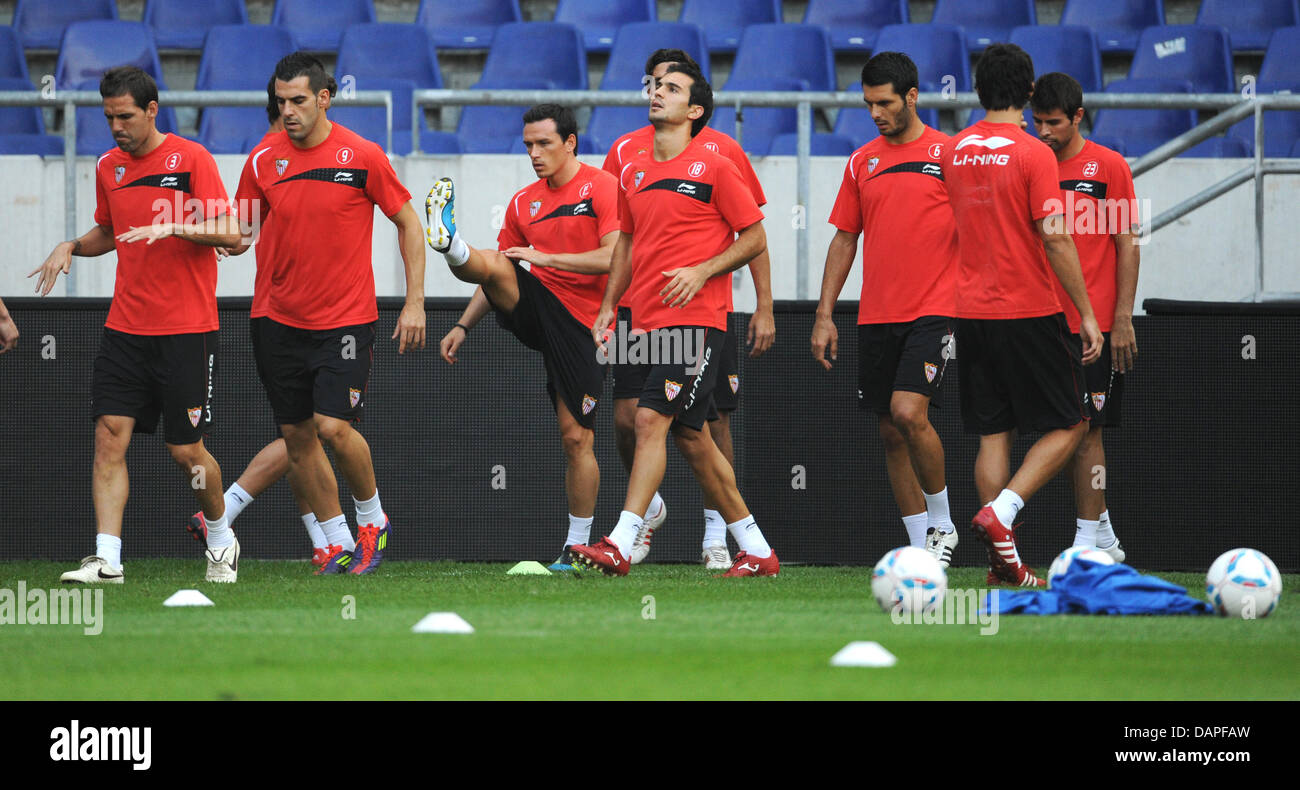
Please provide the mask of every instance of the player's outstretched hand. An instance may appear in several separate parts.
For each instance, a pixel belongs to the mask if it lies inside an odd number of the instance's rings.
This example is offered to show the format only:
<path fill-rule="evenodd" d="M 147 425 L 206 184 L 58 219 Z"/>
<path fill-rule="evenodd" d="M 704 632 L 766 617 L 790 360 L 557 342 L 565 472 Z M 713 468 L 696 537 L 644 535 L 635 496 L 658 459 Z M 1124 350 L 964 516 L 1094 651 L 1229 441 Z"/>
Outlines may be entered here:
<path fill-rule="evenodd" d="M 668 282 L 659 293 L 663 298 L 662 302 L 672 307 L 685 307 L 703 287 L 709 278 L 701 266 L 686 266 L 662 272 L 663 276 L 668 278 Z"/>
<path fill-rule="evenodd" d="M 760 356 L 773 345 L 775 337 L 775 325 L 772 310 L 768 308 L 758 308 L 751 318 L 748 328 L 748 342 L 751 347 L 749 354 L 751 358 Z"/>
<path fill-rule="evenodd" d="M 11 316 L 6 316 L 0 319 L 0 355 L 16 347 L 19 335 L 16 325 Z"/>
<path fill-rule="evenodd" d="M 29 273 L 28 278 L 40 274 L 35 292 L 43 296 L 47 295 L 55 285 L 59 273 L 68 273 L 70 268 L 72 243 L 66 242 L 57 245 L 40 267 Z"/>
<path fill-rule="evenodd" d="M 832 369 L 832 361 L 837 359 L 838 331 L 832 319 L 816 318 L 811 338 L 812 357 L 827 370 Z M 829 344 L 829 360 L 825 358 L 826 349 Z"/>
<path fill-rule="evenodd" d="M 1104 338 L 1094 317 L 1088 316 L 1081 321 L 1080 333 L 1083 343 L 1082 364 L 1087 365 L 1093 363 L 1100 357 L 1103 348 Z"/>
<path fill-rule="evenodd" d="M 175 225 L 171 223 L 160 223 L 139 227 L 133 226 L 127 231 L 115 237 L 118 242 L 131 243 L 142 241 L 146 241 L 146 246 L 151 245 L 155 242 L 173 235 L 175 231 Z"/>
<path fill-rule="evenodd" d="M 593 340 L 600 352 L 608 353 L 605 344 L 612 338 L 613 332 L 612 327 L 616 317 L 616 309 L 602 308 L 591 328 Z"/>
<path fill-rule="evenodd" d="M 1121 373 L 1127 372 L 1133 368 L 1138 354 L 1136 339 L 1131 317 L 1116 317 L 1113 324 L 1111 333 L 1112 355 L 1112 370 Z"/>
<path fill-rule="evenodd" d="M 511 247 L 501 252 L 506 257 L 514 261 L 523 262 L 529 262 L 532 266 L 549 267 L 552 265 L 552 259 L 550 255 L 539 251 L 531 247 Z"/>
<path fill-rule="evenodd" d="M 452 328 L 444 337 L 440 343 L 440 354 L 443 360 L 450 364 L 454 364 L 458 361 L 456 355 L 457 350 L 461 347 L 467 336 L 465 330 L 458 325 Z"/>
<path fill-rule="evenodd" d="M 414 350 L 424 348 L 426 335 L 425 318 L 425 312 L 422 304 L 414 303 L 406 303 L 400 313 L 397 324 L 392 338 L 399 341 L 399 354 L 403 353 L 408 347 Z"/>

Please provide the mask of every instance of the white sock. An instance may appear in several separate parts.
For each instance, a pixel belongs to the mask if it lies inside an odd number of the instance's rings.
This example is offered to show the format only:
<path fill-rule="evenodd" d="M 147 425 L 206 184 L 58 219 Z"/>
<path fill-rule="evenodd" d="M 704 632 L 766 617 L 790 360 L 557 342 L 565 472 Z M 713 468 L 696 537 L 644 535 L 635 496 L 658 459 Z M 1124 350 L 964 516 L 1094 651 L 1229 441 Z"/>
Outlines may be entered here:
<path fill-rule="evenodd" d="M 927 513 L 923 512 L 916 514 L 903 516 L 902 520 L 909 538 L 909 545 L 913 547 L 924 548 L 928 521 Z"/>
<path fill-rule="evenodd" d="M 321 527 L 316 518 L 314 513 L 308 513 L 301 516 L 302 521 L 309 535 L 314 549 L 327 549 L 329 544 Z"/>
<path fill-rule="evenodd" d="M 344 515 L 340 515 L 319 524 L 328 544 L 341 546 L 346 551 L 350 552 L 354 550 L 356 545 L 347 523 Z"/>
<path fill-rule="evenodd" d="M 225 514 L 228 524 L 233 522 L 242 511 L 246 507 L 253 501 L 254 497 L 241 487 L 238 483 L 233 483 L 224 494 L 225 508 Z"/>
<path fill-rule="evenodd" d="M 1003 489 L 996 499 L 990 504 L 1000 522 L 1008 527 L 1014 526 L 1014 520 L 1019 511 L 1024 505 L 1023 500 L 1014 492 L 1009 489 Z"/>
<path fill-rule="evenodd" d="M 120 537 L 99 532 L 96 536 L 96 556 L 101 558 L 114 569 L 121 569 L 120 555 L 122 542 Z"/>
<path fill-rule="evenodd" d="M 1108 510 L 1102 512 L 1099 518 L 1099 526 L 1096 533 L 1096 546 L 1103 548 L 1109 548 L 1117 543 L 1117 539 L 1110 521 Z"/>
<path fill-rule="evenodd" d="M 609 536 L 609 540 L 616 546 L 625 559 L 631 556 L 631 548 L 635 540 L 636 533 L 643 523 L 643 518 L 637 514 L 624 510 L 621 514 L 616 526 Z"/>
<path fill-rule="evenodd" d="M 450 266 L 456 267 L 463 266 L 468 260 L 470 256 L 470 250 L 457 232 L 452 238 L 448 250 L 443 254 L 447 262 Z"/>
<path fill-rule="evenodd" d="M 565 544 L 566 546 L 581 545 L 589 545 L 591 528 L 595 517 L 579 517 L 569 514 L 569 529 Z"/>
<path fill-rule="evenodd" d="M 379 496 L 377 491 L 370 500 L 361 501 L 354 498 L 356 517 L 356 523 L 360 526 L 369 525 L 381 528 L 385 525 L 385 517 L 381 507 Z"/>
<path fill-rule="evenodd" d="M 767 558 L 772 554 L 772 550 L 751 513 L 737 522 L 727 524 L 727 529 L 736 541 L 739 549 L 760 559 Z"/>
<path fill-rule="evenodd" d="M 657 490 L 656 491 L 649 506 L 646 511 L 643 517 L 644 520 L 649 520 L 659 514 L 664 506 L 664 501 Z"/>
<path fill-rule="evenodd" d="M 221 518 L 210 520 L 203 516 L 207 529 L 207 543 L 209 549 L 219 549 L 232 545 L 234 541 L 233 531 L 229 527 L 229 522 L 224 512 Z"/>
<path fill-rule="evenodd" d="M 726 524 L 720 512 L 716 510 L 704 508 L 705 528 L 702 549 L 706 550 L 711 546 L 720 543 L 726 545 Z"/>
<path fill-rule="evenodd" d="M 1097 543 L 1098 531 L 1099 522 L 1078 518 L 1076 520 L 1076 534 L 1072 546 L 1096 547 Z"/>
<path fill-rule="evenodd" d="M 956 530 L 950 515 L 947 487 L 934 495 L 923 493 L 926 503 L 926 509 L 928 520 L 928 527 L 933 527 L 940 532 L 946 533 Z"/>

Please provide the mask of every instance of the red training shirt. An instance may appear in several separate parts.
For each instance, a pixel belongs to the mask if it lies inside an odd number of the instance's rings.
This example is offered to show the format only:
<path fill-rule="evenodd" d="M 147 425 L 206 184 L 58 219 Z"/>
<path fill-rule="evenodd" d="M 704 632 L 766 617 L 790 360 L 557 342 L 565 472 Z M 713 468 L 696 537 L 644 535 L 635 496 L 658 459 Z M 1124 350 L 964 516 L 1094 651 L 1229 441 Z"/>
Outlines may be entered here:
<path fill-rule="evenodd" d="M 1130 231 L 1139 221 L 1131 171 L 1124 157 L 1111 149 L 1087 140 L 1078 154 L 1059 163 L 1059 186 L 1063 191 L 1067 225 L 1077 248 L 1086 289 L 1101 330 L 1105 332 L 1112 329 L 1117 298 L 1117 251 L 1113 235 Z M 1072 333 L 1079 333 L 1082 318 L 1058 280 L 1054 283 Z"/>
<path fill-rule="evenodd" d="M 917 140 L 901 145 L 890 144 L 883 136 L 872 140 L 851 154 L 829 222 L 841 231 L 862 235 L 863 274 L 858 316 L 858 324 L 909 322 L 923 316 L 953 316 L 955 311 L 955 275 L 959 253 L 956 228 L 939 159 L 948 136 L 927 126 Z"/>
<path fill-rule="evenodd" d="M 1054 285 L 1056 278 L 1048 263 L 1036 223 L 1043 218 L 1063 211 L 1053 150 L 1015 124 L 980 121 L 945 142 L 941 163 L 957 227 L 960 251 L 956 297 L 957 317 L 981 319 L 1011 319 L 1043 316 L 1062 312 Z"/>
<path fill-rule="evenodd" d="M 257 211 L 263 223 L 272 215 L 276 224 L 275 262 L 271 266 L 267 316 L 278 322 L 301 329 L 322 330 L 377 321 L 378 317 L 371 254 L 374 209 L 377 205 L 386 217 L 394 216 L 410 198 L 381 148 L 334 121 L 327 139 L 307 150 L 292 145 L 286 133 L 275 134 L 266 146 L 256 148 L 246 161 L 236 196 L 241 213 Z"/>
<path fill-rule="evenodd" d="M 650 156 L 627 163 L 620 178 L 619 209 L 621 230 L 632 235 L 632 279 L 622 302 L 632 308 L 633 329 L 648 330 L 674 326 L 706 326 L 725 331 L 730 299 L 729 277 L 713 276 L 686 306 L 678 308 L 665 305 L 659 292 L 670 280 L 661 273 L 676 268 L 698 264 L 723 252 L 734 242 L 735 233 L 763 220 L 763 215 L 737 168 L 731 161 L 700 144 L 696 138 L 678 157 L 659 163 Z"/>
<path fill-rule="evenodd" d="M 507 208 L 502 228 L 498 236 L 498 248 L 503 251 L 511 247 L 532 247 L 544 253 L 579 253 L 599 248 L 602 236 L 619 229 L 618 212 L 617 180 L 605 171 L 582 163 L 575 176 L 559 189 L 551 189 L 546 178 L 539 179 L 515 194 Z M 587 274 L 534 265 L 530 272 L 548 288 L 584 327 L 591 327 L 595 322 L 609 276 Z"/>
<path fill-rule="evenodd" d="M 228 198 L 211 154 L 199 144 L 169 133 L 158 147 L 139 159 L 115 147 L 99 158 L 96 168 L 96 223 L 112 229 L 113 236 L 157 222 L 193 223 L 231 213 Z M 164 335 L 208 332 L 219 329 L 216 299 L 217 271 L 215 249 L 171 236 L 149 245 L 144 242 L 116 244 L 118 262 L 113 297 L 105 326 L 115 330 L 136 335 Z"/>
<path fill-rule="evenodd" d="M 278 255 L 273 229 L 274 223 L 267 217 L 260 226 L 254 249 L 256 265 L 254 291 L 250 314 L 250 318 L 265 317 L 267 313 L 267 307 L 271 285 L 271 272 Z M 256 146 L 255 151 L 268 145 L 280 132 L 268 132 Z"/>

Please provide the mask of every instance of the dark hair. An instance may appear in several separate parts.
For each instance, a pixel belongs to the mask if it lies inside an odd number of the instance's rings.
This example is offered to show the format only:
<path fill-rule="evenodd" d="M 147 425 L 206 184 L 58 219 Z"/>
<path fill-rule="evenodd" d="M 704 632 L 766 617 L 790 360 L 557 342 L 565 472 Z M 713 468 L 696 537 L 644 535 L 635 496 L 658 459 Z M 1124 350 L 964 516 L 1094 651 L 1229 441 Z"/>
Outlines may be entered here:
<path fill-rule="evenodd" d="M 268 82 L 267 89 L 267 100 L 266 111 L 268 120 L 268 124 L 273 124 L 279 119 L 281 115 L 274 89 L 276 77 L 272 75 Z"/>
<path fill-rule="evenodd" d="M 310 90 L 314 95 L 324 89 L 329 89 L 331 97 L 337 92 L 337 86 L 332 76 L 328 74 L 320 60 L 314 56 L 300 50 L 286 56 L 277 63 L 275 68 L 274 79 L 285 82 L 289 82 L 301 76 L 307 76 Z"/>
<path fill-rule="evenodd" d="M 870 58 L 862 68 L 861 81 L 862 86 L 874 87 L 890 84 L 895 93 L 905 97 L 910 90 L 918 87 L 919 80 L 917 66 L 905 53 L 886 51 L 877 53 Z"/>
<path fill-rule="evenodd" d="M 685 63 L 699 69 L 699 64 L 687 53 L 683 49 L 669 48 L 661 48 L 652 53 L 646 62 L 645 75 L 652 75 L 656 66 L 662 63 Z"/>
<path fill-rule="evenodd" d="M 147 109 L 149 102 L 158 102 L 158 91 L 156 83 L 150 75 L 136 66 L 121 66 L 110 69 L 104 74 L 99 86 L 101 97 L 105 99 L 130 95 L 141 110 Z"/>
<path fill-rule="evenodd" d="M 691 133 L 692 137 L 696 136 L 707 124 L 713 114 L 713 94 L 711 86 L 696 64 L 677 61 L 668 66 L 667 73 L 680 73 L 692 78 L 693 82 L 690 90 L 689 103 L 703 107 L 704 111 L 702 115 L 693 121 Z"/>
<path fill-rule="evenodd" d="M 566 141 L 570 135 L 574 135 L 576 144 L 578 127 L 575 116 L 571 109 L 565 106 L 553 103 L 545 103 L 532 106 L 522 117 L 524 125 L 550 119 L 554 121 L 561 142 Z"/>
<path fill-rule="evenodd" d="M 1021 48 L 1013 44 L 993 44 L 988 47 L 977 63 L 975 79 L 977 92 L 982 106 L 985 110 L 1022 109 L 1029 100 L 1034 84 L 1034 70 L 1031 57 Z"/>
<path fill-rule="evenodd" d="M 1033 111 L 1039 114 L 1045 114 L 1059 108 L 1071 121 L 1082 106 L 1082 88 L 1079 82 L 1069 75 L 1061 72 L 1053 72 L 1040 76 L 1034 86 L 1034 92 L 1030 100 Z"/>

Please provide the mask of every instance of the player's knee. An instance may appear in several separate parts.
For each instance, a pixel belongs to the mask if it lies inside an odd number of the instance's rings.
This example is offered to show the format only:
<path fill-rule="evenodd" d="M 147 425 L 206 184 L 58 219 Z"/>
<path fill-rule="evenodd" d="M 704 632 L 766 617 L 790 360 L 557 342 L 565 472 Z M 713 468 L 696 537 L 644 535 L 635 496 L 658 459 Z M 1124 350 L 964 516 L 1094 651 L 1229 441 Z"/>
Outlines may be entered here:
<path fill-rule="evenodd" d="M 910 437 L 918 435 L 926 430 L 929 426 L 928 414 L 925 407 L 912 402 L 893 402 L 891 406 L 890 418 L 892 423 L 903 436 Z"/>
<path fill-rule="evenodd" d="M 579 425 L 575 424 L 563 428 L 561 432 L 561 438 L 565 453 L 567 458 L 572 459 L 592 453 L 594 441 L 594 432 Z"/>
<path fill-rule="evenodd" d="M 346 421 L 318 414 L 315 418 L 316 430 L 320 440 L 333 445 L 344 438 L 351 429 Z"/>
<path fill-rule="evenodd" d="M 634 438 L 636 428 L 636 410 L 635 401 L 629 400 L 628 404 L 623 405 L 623 401 L 616 401 L 614 417 L 615 430 L 620 438 Z"/>
<path fill-rule="evenodd" d="M 715 446 L 711 438 L 702 430 L 697 431 L 686 427 L 682 427 L 673 431 L 675 443 L 679 451 L 693 467 L 697 461 L 708 457 Z"/>
<path fill-rule="evenodd" d="M 202 459 L 201 446 L 197 443 L 181 445 L 167 444 L 167 446 L 172 459 L 180 466 L 184 469 L 189 470 L 194 466 L 199 464 Z"/>
<path fill-rule="evenodd" d="M 881 419 L 879 422 L 879 432 L 886 451 L 893 451 L 903 449 L 906 445 L 906 441 L 903 435 L 890 419 Z"/>

